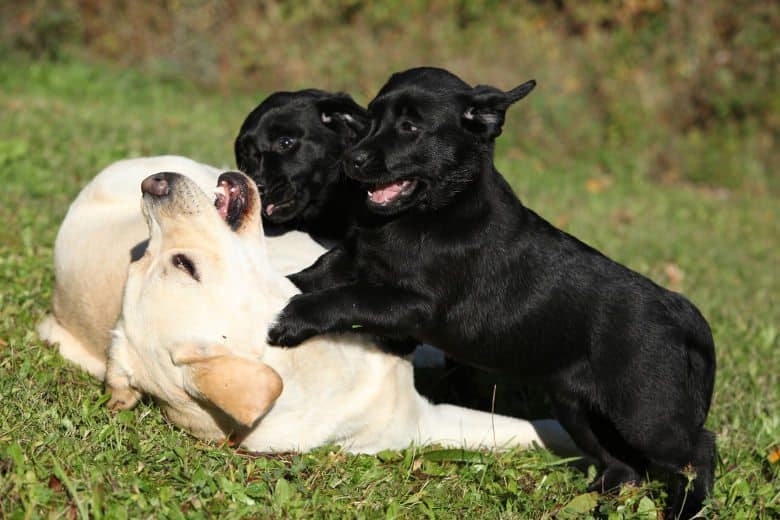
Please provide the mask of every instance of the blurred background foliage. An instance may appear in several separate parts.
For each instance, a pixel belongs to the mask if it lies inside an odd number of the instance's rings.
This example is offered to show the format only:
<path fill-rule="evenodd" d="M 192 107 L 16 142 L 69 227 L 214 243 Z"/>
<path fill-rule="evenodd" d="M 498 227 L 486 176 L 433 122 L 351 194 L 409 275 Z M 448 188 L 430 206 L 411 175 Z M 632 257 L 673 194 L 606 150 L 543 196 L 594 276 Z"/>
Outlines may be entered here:
<path fill-rule="evenodd" d="M 99 61 L 119 67 L 139 68 L 162 77 L 182 77 L 227 95 L 239 91 L 264 95 L 272 91 L 314 87 L 348 92 L 366 104 L 392 72 L 419 65 L 438 65 L 451 70 L 473 84 L 486 83 L 508 89 L 532 77 L 540 83 L 537 91 L 508 118 L 507 136 L 500 142 L 509 158 L 522 157 L 542 168 L 561 171 L 580 163 L 595 165 L 602 177 L 644 175 L 663 183 L 687 183 L 720 197 L 737 188 L 756 195 L 780 193 L 780 84 L 780 1 L 711 0 L 606 0 L 602 2 L 466 0 L 392 0 L 381 2 L 354 0 L 227 0 L 223 1 L 181 0 L 132 1 L 128 0 L 0 0 L 0 53 L 29 59 Z"/>

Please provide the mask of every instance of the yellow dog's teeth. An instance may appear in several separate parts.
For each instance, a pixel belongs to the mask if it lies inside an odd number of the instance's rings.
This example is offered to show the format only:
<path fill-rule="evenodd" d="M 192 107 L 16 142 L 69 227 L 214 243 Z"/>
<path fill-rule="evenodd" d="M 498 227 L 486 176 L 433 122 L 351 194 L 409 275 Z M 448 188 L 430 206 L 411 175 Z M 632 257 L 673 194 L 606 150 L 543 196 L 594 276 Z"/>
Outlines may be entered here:
<path fill-rule="evenodd" d="M 228 196 L 228 191 L 226 188 L 225 183 L 220 183 L 220 184 L 216 186 L 213 193 L 218 196 L 220 195 L 226 197 Z"/>

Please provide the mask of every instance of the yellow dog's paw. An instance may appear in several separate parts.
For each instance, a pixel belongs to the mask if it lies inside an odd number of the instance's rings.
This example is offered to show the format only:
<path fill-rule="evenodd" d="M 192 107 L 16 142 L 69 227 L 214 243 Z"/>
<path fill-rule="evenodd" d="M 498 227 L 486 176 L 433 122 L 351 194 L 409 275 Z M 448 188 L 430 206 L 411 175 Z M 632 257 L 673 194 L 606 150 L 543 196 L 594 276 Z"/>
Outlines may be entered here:
<path fill-rule="evenodd" d="M 111 394 L 111 399 L 107 402 L 107 406 L 110 410 L 115 411 L 127 410 L 132 408 L 137 404 L 141 397 L 141 393 L 129 387 L 121 388 L 113 388 L 109 387 L 108 389 Z"/>

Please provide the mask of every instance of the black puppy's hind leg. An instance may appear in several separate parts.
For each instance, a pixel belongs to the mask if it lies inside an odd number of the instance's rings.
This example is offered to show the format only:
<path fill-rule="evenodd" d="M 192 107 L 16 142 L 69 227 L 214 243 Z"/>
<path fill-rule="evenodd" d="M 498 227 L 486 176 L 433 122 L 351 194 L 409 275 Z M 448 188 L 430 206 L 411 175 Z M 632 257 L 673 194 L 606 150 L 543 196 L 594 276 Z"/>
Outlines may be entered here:
<path fill-rule="evenodd" d="M 677 474 L 672 475 L 673 480 L 670 485 L 669 497 L 666 517 L 672 519 L 678 518 L 683 520 L 691 518 L 700 511 L 706 498 L 711 495 L 714 484 L 714 471 L 716 463 L 716 457 L 715 434 L 703 428 L 700 432 L 690 460 L 690 469 L 695 473 L 694 479 L 690 482 L 685 468 L 677 468 Z"/>
<path fill-rule="evenodd" d="M 639 428 L 624 418 L 620 418 L 619 428 L 634 452 L 640 455 L 650 464 L 667 472 L 669 485 L 669 498 L 667 502 L 667 518 L 689 519 L 702 509 L 704 500 L 711 492 L 713 485 L 715 461 L 715 437 L 713 433 L 700 427 L 686 423 L 685 418 L 693 416 L 693 412 L 684 408 L 683 398 L 679 398 L 675 403 L 675 395 L 665 395 L 661 401 L 666 405 L 661 409 L 649 411 L 644 420 L 640 421 L 643 427 Z M 687 474 L 696 473 L 690 484 Z M 634 417 L 633 421 L 640 420 Z M 649 420 L 650 414 L 653 420 Z"/>
<path fill-rule="evenodd" d="M 654 402 L 660 406 L 630 407 L 624 402 L 622 409 L 631 409 L 634 414 L 620 413 L 621 407 L 614 407 L 609 410 L 613 413 L 611 419 L 633 452 L 646 460 L 650 465 L 666 471 L 669 485 L 668 518 L 691 519 L 703 506 L 703 502 L 712 490 L 716 455 L 714 434 L 702 428 L 703 413 L 696 409 L 695 402 L 687 393 L 678 391 L 686 384 L 672 378 L 668 384 L 651 387 L 648 381 L 640 382 L 647 386 L 635 388 L 636 395 L 654 395 Z M 689 486 L 688 475 L 696 473 Z"/>
<path fill-rule="evenodd" d="M 555 395 L 553 401 L 555 416 L 570 435 L 576 444 L 586 453 L 596 458 L 601 465 L 602 469 L 588 487 L 588 491 L 605 492 L 619 488 L 622 484 L 631 483 L 637 483 L 641 480 L 641 476 L 636 469 L 612 455 L 603 444 L 593 427 L 593 416 L 585 403 L 575 397 Z"/>

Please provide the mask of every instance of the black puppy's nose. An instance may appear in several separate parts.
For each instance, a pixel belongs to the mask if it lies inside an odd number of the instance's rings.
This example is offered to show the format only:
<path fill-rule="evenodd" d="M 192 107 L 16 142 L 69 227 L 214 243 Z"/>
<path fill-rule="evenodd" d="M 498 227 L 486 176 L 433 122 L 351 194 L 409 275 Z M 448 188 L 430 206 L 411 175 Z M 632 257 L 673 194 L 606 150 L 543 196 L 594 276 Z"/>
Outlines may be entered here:
<path fill-rule="evenodd" d="M 169 194 L 170 190 L 169 183 L 167 177 L 164 173 L 160 173 L 149 176 L 141 182 L 141 192 L 156 196 L 165 196 Z"/>
<path fill-rule="evenodd" d="M 362 150 L 358 150 L 351 153 L 351 158 L 353 167 L 358 170 L 368 161 L 369 157 L 368 152 Z"/>

